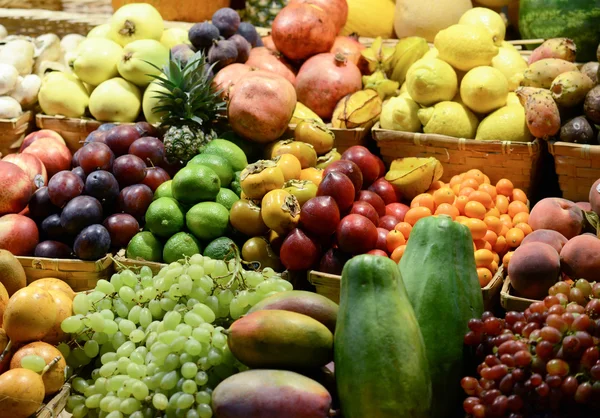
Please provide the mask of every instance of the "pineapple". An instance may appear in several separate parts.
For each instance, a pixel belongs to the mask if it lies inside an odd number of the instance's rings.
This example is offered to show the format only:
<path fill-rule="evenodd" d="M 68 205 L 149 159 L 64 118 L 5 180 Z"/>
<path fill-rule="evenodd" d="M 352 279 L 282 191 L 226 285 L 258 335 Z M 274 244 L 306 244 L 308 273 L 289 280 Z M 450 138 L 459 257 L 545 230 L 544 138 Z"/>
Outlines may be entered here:
<path fill-rule="evenodd" d="M 246 0 L 245 19 L 250 23 L 257 27 L 261 27 L 266 28 L 270 27 L 278 12 L 288 4 L 288 0 Z"/>
<path fill-rule="evenodd" d="M 202 52 L 197 52 L 184 67 L 180 60 L 171 58 L 169 63 L 163 70 L 163 74 L 155 77 L 159 85 L 167 91 L 157 91 L 158 105 L 154 107 L 153 112 L 164 112 L 161 125 L 168 128 L 163 138 L 167 160 L 172 163 L 185 164 L 200 152 L 201 147 L 216 137 L 215 132 L 211 129 L 217 118 L 219 113 L 225 109 L 225 103 L 212 85 L 212 66 L 208 65 L 206 58 Z"/>

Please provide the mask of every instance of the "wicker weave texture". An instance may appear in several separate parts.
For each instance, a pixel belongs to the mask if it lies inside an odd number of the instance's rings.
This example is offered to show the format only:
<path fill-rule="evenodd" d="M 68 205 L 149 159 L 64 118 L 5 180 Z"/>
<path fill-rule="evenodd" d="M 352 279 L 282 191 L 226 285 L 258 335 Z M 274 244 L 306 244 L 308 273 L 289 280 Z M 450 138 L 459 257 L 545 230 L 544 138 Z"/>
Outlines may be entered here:
<path fill-rule="evenodd" d="M 549 143 L 549 151 L 554 156 L 555 168 L 559 181 L 560 188 L 564 198 L 574 201 L 588 201 L 590 188 L 596 180 L 600 179 L 600 146 L 596 145 L 587 145 L 561 142 Z"/>

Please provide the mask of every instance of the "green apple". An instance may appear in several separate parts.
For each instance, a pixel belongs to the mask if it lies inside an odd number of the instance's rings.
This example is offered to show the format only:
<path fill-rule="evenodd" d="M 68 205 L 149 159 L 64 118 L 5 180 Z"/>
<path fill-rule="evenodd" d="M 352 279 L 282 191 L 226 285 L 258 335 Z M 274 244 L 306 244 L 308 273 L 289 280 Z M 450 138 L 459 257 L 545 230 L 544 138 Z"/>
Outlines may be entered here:
<path fill-rule="evenodd" d="M 164 31 L 160 41 L 166 48 L 170 49 L 177 45 L 182 44 L 186 44 L 191 45 L 191 42 L 189 40 L 188 31 L 184 29 L 180 28 L 171 28 Z"/>
<path fill-rule="evenodd" d="M 102 83 L 95 88 L 90 97 L 89 104 L 90 113 L 99 121 L 108 122 L 134 122 L 137 118 L 139 114 L 141 106 L 141 94 L 139 88 L 132 83 L 119 77 L 115 77 Z"/>
<path fill-rule="evenodd" d="M 123 49 L 122 57 L 118 64 L 118 70 L 121 76 L 127 80 L 143 88 L 155 79 L 149 75 L 158 75 L 162 72 L 158 68 L 162 69 L 168 62 L 169 58 L 169 50 L 163 45 L 159 41 L 146 39 L 135 41 L 125 46 Z"/>
<path fill-rule="evenodd" d="M 168 91 L 156 81 L 152 81 L 147 88 L 144 93 L 142 103 L 142 108 L 144 116 L 147 122 L 153 124 L 162 122 L 162 118 L 167 112 L 155 112 L 154 109 L 158 104 L 159 106 L 160 99 L 157 94 Z"/>
<path fill-rule="evenodd" d="M 122 47 L 115 42 L 104 38 L 90 38 L 83 41 L 76 50 L 75 56 L 70 64 L 78 78 L 86 83 L 96 86 L 107 80 L 118 76 L 118 70 L 117 65 L 122 56 Z"/>
<path fill-rule="evenodd" d="M 75 75 L 56 71 L 45 74 L 38 96 L 38 101 L 43 112 L 48 115 L 61 115 L 73 118 L 78 118 L 84 115 L 89 102 L 89 98 L 88 93 L 84 85 Z"/>
<path fill-rule="evenodd" d="M 137 40 L 148 39 L 159 41 L 163 33 L 164 23 L 161 15 L 154 7 L 146 3 L 132 3 L 123 6 L 114 13 L 110 20 L 110 38 L 113 39 L 122 46 L 126 45 Z"/>

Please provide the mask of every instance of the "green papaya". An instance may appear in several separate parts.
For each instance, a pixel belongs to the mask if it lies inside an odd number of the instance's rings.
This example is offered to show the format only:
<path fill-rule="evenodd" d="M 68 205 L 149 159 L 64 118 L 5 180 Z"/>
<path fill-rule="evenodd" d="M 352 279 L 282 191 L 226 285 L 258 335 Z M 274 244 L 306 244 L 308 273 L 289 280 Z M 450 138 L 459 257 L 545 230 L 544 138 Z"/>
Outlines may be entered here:
<path fill-rule="evenodd" d="M 439 418 L 448 416 L 448 411 L 456 407 L 460 396 L 460 381 L 463 376 L 463 338 L 468 329 L 468 321 L 475 317 L 479 318 L 483 312 L 483 302 L 481 288 L 477 276 L 472 237 L 468 228 L 446 216 L 424 217 L 414 225 L 404 254 L 399 264 L 400 273 L 420 327 L 424 339 L 431 376 L 433 399 L 431 418 Z"/>
<path fill-rule="evenodd" d="M 308 316 L 299 313 L 281 310 L 264 310 L 251 313 L 235 321 L 228 330 L 228 345 L 233 356 L 245 365 L 251 368 L 266 368 L 296 370 L 321 367 L 333 360 L 333 335 L 326 326 Z"/>
<path fill-rule="evenodd" d="M 335 334 L 334 349 L 335 373 L 342 414 L 346 418 L 396 418 L 400 417 L 429 418 L 431 399 L 431 385 L 424 343 L 416 318 L 399 274 L 398 265 L 388 258 L 370 255 L 360 255 L 347 262 L 342 273 L 340 296 L 340 306 Z"/>

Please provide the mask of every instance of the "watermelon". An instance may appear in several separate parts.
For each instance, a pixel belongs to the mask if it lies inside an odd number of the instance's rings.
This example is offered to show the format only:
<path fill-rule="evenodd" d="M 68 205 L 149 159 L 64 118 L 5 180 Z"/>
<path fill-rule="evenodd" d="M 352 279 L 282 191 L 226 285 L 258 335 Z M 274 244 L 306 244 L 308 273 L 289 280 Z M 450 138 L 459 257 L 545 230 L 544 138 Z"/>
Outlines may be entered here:
<path fill-rule="evenodd" d="M 519 30 L 523 39 L 547 39 L 561 37 L 571 38 L 575 43 L 577 48 L 577 62 L 597 61 L 596 50 L 600 41 L 600 0 L 520 0 L 519 19 Z"/>

